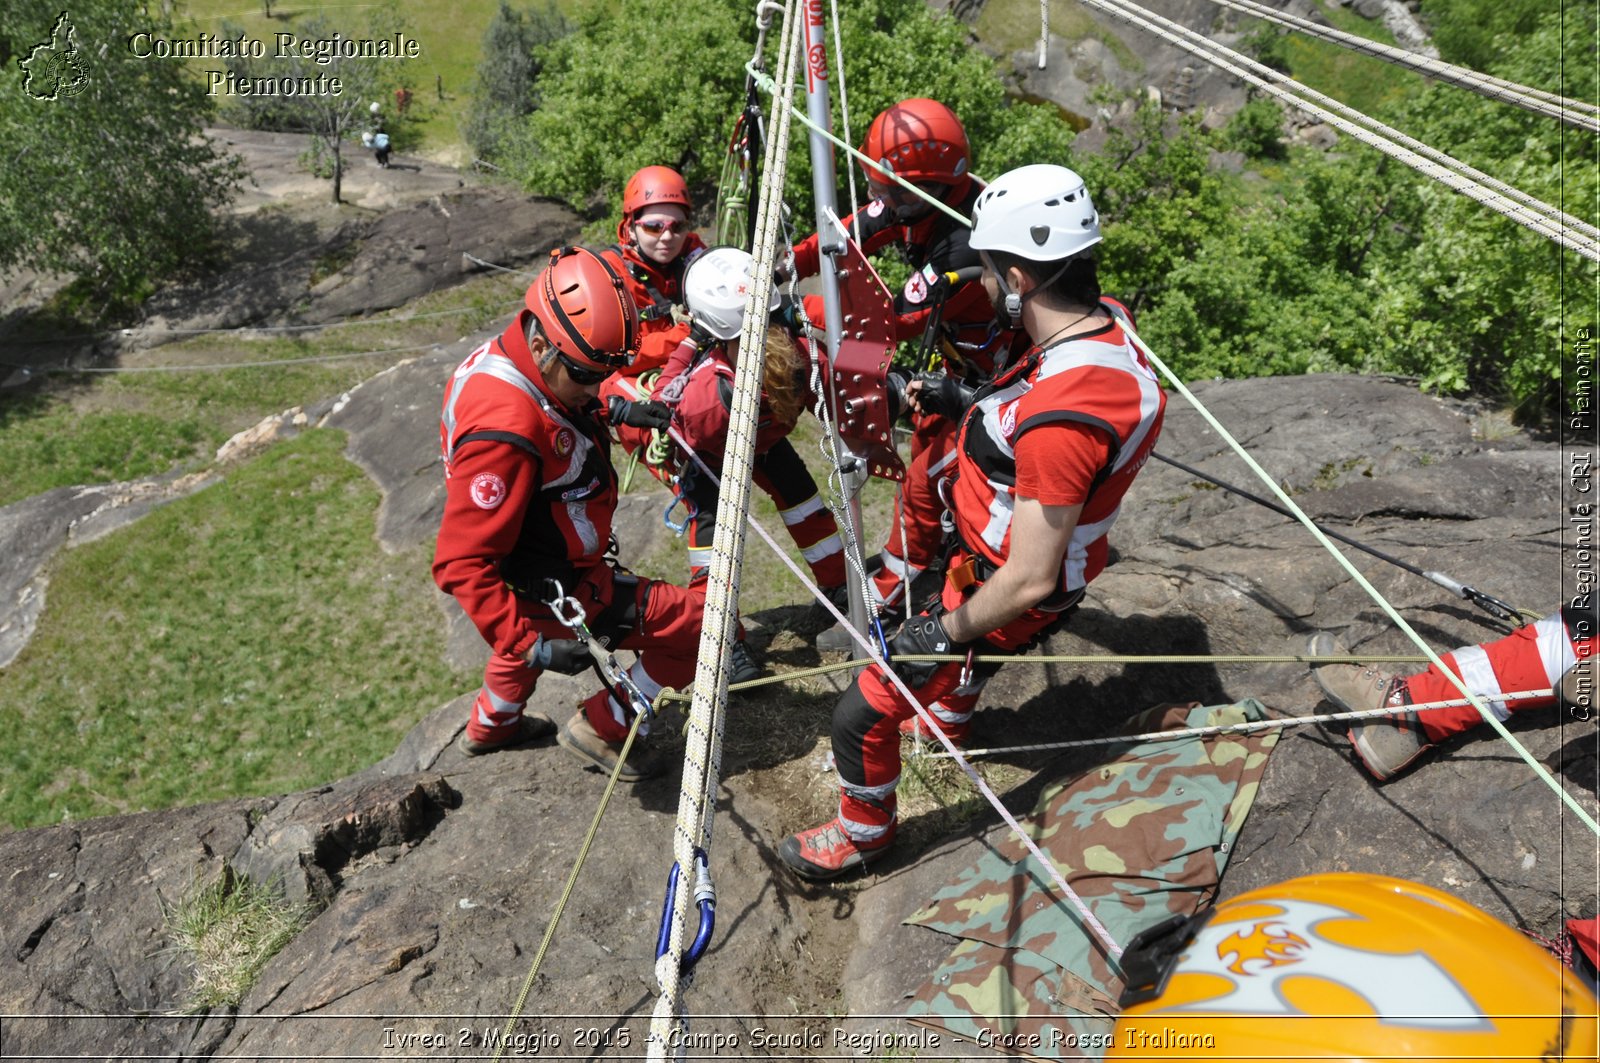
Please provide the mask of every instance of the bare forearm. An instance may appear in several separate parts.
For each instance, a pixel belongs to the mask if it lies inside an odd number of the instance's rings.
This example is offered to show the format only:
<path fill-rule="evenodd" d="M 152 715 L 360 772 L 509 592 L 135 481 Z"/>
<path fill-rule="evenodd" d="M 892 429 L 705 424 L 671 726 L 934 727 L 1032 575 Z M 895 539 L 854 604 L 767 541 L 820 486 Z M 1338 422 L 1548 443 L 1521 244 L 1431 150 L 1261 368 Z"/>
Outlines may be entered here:
<path fill-rule="evenodd" d="M 1009 563 L 1000 568 L 968 601 L 945 617 L 943 622 L 946 632 L 957 642 L 972 642 L 1016 619 L 1056 589 L 1054 572 L 1047 580 L 1022 572 L 1018 566 Z"/>

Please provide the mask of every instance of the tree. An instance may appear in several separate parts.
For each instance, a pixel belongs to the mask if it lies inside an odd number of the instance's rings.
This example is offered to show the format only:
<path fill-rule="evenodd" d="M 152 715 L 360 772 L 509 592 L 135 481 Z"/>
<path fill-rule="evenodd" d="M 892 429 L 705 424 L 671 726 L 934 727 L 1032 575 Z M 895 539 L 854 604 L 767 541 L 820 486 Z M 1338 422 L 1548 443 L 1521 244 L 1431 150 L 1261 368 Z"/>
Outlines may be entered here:
<path fill-rule="evenodd" d="M 585 210 L 598 193 L 611 217 L 594 226 L 600 232 L 615 224 L 623 184 L 638 167 L 662 163 L 681 166 L 692 186 L 706 186 L 720 170 L 722 150 L 744 98 L 744 64 L 750 59 L 754 41 L 753 10 L 737 0 L 714 0 L 690 6 L 671 0 L 623 0 L 619 11 L 592 9 L 581 17 L 576 31 L 541 49 L 540 105 L 515 128 L 506 145 L 506 167 L 533 192 L 560 197 Z M 1019 103 L 1008 96 L 993 60 L 971 46 L 968 29 L 956 19 L 934 12 L 921 0 L 865 0 L 842 6 L 845 71 L 854 137 L 859 143 L 873 114 L 901 98 L 926 95 L 945 101 L 962 117 L 973 143 L 975 172 L 992 175 L 1029 160 L 1064 157 L 1074 134 L 1053 108 Z M 809 225 L 813 212 L 809 158 L 803 146 L 804 128 L 796 123 L 788 163 L 787 198 L 801 224 Z M 774 69 L 776 32 L 769 39 L 767 66 Z M 651 63 L 648 78 L 633 73 L 645 62 Z M 841 182 L 846 172 L 843 157 L 838 159 Z M 842 115 L 834 125 L 843 136 Z"/>
<path fill-rule="evenodd" d="M 177 62 L 135 58 L 126 42 L 137 31 L 166 34 L 171 26 L 135 0 L 104 0 L 73 5 L 67 16 L 55 0 L 11 0 L 0 31 L 0 137 L 9 159 L 0 170 L 0 269 L 28 268 L 74 276 L 76 292 L 93 305 L 97 316 L 139 302 L 156 280 L 197 268 L 216 247 L 218 213 L 244 175 L 240 162 L 202 134 L 209 107 L 203 90 Z"/>
<path fill-rule="evenodd" d="M 405 59 L 342 54 L 337 48 L 325 53 L 302 47 L 281 56 L 275 49 L 263 58 L 227 57 L 223 62 L 232 84 L 255 83 L 314 85 L 311 91 L 242 93 L 226 98 L 225 116 L 248 127 L 307 132 L 312 140 L 311 155 L 332 180 L 332 201 L 341 203 L 346 141 L 380 125 L 371 108 L 391 98 L 402 81 Z M 295 36 L 302 41 L 326 41 L 338 34 L 346 40 L 395 41 L 397 33 L 412 36 L 408 23 L 391 5 L 373 9 L 363 30 L 353 33 L 322 14 L 303 19 L 296 23 Z M 395 143 L 403 123 L 409 119 L 392 112 L 380 120 L 384 131 Z M 237 34 L 240 30 L 224 22 L 225 31 Z M 337 93 L 329 87 L 337 81 Z"/>
<path fill-rule="evenodd" d="M 573 26 L 555 6 L 553 0 L 548 0 L 545 7 L 518 11 L 502 0 L 484 35 L 472 105 L 463 134 L 479 159 L 498 159 L 508 127 L 538 107 L 537 84 L 544 65 L 540 55 L 542 47 L 570 33 Z"/>

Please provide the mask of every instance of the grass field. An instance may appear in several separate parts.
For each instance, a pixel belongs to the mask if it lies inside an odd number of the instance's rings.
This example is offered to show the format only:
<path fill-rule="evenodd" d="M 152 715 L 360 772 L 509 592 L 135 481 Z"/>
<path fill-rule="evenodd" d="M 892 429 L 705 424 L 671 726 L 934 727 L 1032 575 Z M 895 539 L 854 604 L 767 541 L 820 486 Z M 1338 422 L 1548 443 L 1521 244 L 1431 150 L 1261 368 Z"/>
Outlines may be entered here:
<path fill-rule="evenodd" d="M 427 149 L 459 163 L 469 162 L 459 128 L 470 106 L 483 35 L 498 6 L 500 0 L 406 0 L 396 6 L 411 27 L 422 51 L 418 59 L 402 61 L 403 76 L 414 95 L 412 106 L 420 115 L 420 128 Z M 182 0 L 174 21 L 188 20 L 196 30 L 218 32 L 224 19 L 243 27 L 246 33 L 271 45 L 275 32 L 294 32 L 297 20 L 309 14 L 326 14 L 346 35 L 357 34 L 376 4 L 316 3 L 273 3 L 273 17 L 268 20 L 260 3 L 252 6 L 239 0 Z M 222 69 L 220 61 L 196 61 L 196 70 Z M 392 110 L 393 99 L 379 101 Z"/>

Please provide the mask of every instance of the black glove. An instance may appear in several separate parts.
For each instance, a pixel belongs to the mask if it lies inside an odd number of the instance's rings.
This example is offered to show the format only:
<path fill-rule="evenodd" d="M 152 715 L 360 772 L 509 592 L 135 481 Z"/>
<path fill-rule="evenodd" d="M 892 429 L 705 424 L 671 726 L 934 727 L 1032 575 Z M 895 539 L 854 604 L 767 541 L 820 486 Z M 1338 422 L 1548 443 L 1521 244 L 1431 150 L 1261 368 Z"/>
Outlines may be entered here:
<path fill-rule="evenodd" d="M 932 611 L 907 620 L 890 640 L 891 667 L 909 687 L 916 688 L 926 684 L 940 666 L 940 662 L 928 661 L 901 661 L 904 655 L 950 654 L 960 652 L 965 646 L 952 640 L 941 621 L 942 609 L 936 605 Z"/>
<path fill-rule="evenodd" d="M 916 377 L 922 384 L 917 397 L 920 408 L 924 413 L 959 420 L 970 405 L 977 390 L 963 382 L 960 378 L 945 374 L 925 373 Z"/>
<path fill-rule="evenodd" d="M 694 346 L 697 352 L 704 352 L 712 346 L 720 342 L 709 330 L 706 326 L 697 319 L 692 321 L 689 333 L 687 338 Z"/>
<path fill-rule="evenodd" d="M 630 401 L 614 394 L 608 401 L 609 422 L 612 426 L 625 425 L 636 428 L 665 430 L 673 418 L 671 409 L 662 403 L 650 401 Z"/>
<path fill-rule="evenodd" d="M 590 668 L 594 660 L 582 643 L 574 639 L 547 639 L 540 635 L 524 655 L 525 662 L 532 668 L 568 675 L 578 675 Z"/>
<path fill-rule="evenodd" d="M 799 301 L 784 298 L 776 309 L 769 314 L 769 323 L 781 327 L 794 334 L 799 335 L 805 326 L 800 317 L 801 305 Z"/>

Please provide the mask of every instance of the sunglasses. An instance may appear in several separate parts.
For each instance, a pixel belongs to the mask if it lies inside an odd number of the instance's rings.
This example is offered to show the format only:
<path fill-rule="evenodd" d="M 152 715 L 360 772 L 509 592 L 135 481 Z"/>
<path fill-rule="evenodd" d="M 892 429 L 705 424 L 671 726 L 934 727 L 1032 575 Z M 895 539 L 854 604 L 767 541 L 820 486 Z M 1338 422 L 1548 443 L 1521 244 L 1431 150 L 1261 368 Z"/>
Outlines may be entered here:
<path fill-rule="evenodd" d="M 688 231 L 688 221 L 665 221 L 657 219 L 647 219 L 636 222 L 637 225 L 652 236 L 659 236 L 663 234 L 676 235 Z"/>
<path fill-rule="evenodd" d="M 565 355 L 558 352 L 557 356 L 561 364 L 565 367 L 570 378 L 577 384 L 581 386 L 595 386 L 604 382 L 611 374 L 613 370 L 609 369 L 594 369 L 583 365 Z"/>

